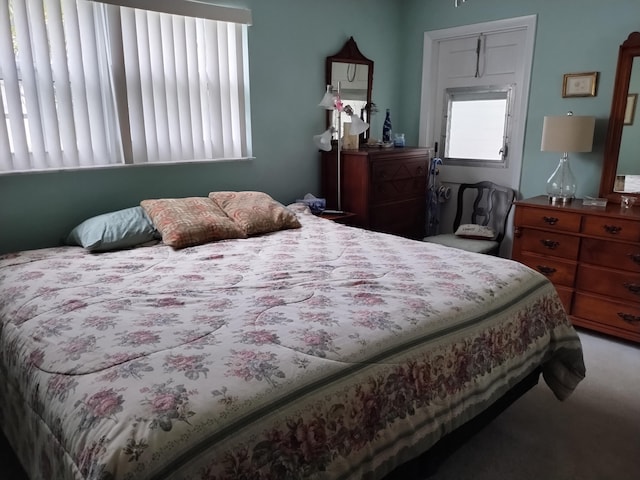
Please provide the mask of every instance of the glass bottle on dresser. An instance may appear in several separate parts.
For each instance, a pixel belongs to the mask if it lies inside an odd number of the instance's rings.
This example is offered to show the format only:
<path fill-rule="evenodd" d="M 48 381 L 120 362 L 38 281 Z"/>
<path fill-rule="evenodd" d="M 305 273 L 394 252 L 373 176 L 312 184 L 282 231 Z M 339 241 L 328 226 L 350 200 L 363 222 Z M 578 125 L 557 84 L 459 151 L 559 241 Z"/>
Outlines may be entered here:
<path fill-rule="evenodd" d="M 390 110 L 386 108 L 386 115 L 383 126 L 382 139 L 383 143 L 388 143 L 392 141 L 392 127 L 390 115 Z"/>

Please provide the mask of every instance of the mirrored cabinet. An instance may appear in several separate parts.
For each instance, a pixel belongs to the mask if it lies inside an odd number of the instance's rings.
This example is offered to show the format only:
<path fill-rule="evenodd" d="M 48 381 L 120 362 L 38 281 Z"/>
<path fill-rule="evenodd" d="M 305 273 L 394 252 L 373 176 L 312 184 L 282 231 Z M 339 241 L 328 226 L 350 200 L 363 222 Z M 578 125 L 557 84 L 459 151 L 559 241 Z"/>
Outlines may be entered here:
<path fill-rule="evenodd" d="M 638 97 L 640 93 L 640 32 L 633 32 L 628 37 L 626 41 L 620 46 L 615 79 L 610 118 L 605 147 L 603 169 L 600 188 L 600 196 L 619 204 L 621 195 L 640 197 L 640 117 L 640 111 L 637 107 Z M 635 203 L 640 203 L 640 198 Z"/>

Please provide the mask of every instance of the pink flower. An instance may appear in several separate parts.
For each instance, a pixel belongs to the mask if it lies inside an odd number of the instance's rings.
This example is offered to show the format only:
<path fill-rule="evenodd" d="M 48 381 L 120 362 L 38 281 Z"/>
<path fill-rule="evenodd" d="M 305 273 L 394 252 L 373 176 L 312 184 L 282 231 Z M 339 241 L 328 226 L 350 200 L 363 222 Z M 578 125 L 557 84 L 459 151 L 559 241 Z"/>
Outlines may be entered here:
<path fill-rule="evenodd" d="M 183 304 L 185 303 L 175 298 L 169 297 L 167 298 L 161 298 L 154 302 L 156 306 L 161 307 L 173 307 L 185 305 Z"/>
<path fill-rule="evenodd" d="M 151 344 L 159 342 L 159 336 L 151 331 L 140 330 L 140 331 L 131 332 L 124 340 L 123 343 L 128 344 L 136 345 Z"/>
<path fill-rule="evenodd" d="M 256 302 L 260 305 L 269 307 L 273 307 L 277 306 L 282 305 L 285 303 L 283 299 L 276 296 L 268 295 L 260 297 Z"/>
<path fill-rule="evenodd" d="M 319 335 L 315 334 L 306 334 L 303 339 L 306 345 L 322 345 L 323 343 L 323 337 Z"/>
<path fill-rule="evenodd" d="M 271 332 L 264 330 L 258 330 L 256 331 L 247 333 L 245 337 L 246 337 L 246 341 L 250 342 L 256 345 L 262 345 L 274 343 L 279 343 L 277 335 Z"/>
<path fill-rule="evenodd" d="M 81 300 L 71 300 L 65 303 L 62 307 L 63 312 L 67 313 L 77 309 L 84 308 L 88 305 L 87 304 Z"/>
<path fill-rule="evenodd" d="M 188 370 L 194 367 L 194 364 L 197 364 L 202 357 L 194 356 L 176 355 L 174 356 L 170 356 L 167 362 L 176 369 L 181 371 Z"/>
<path fill-rule="evenodd" d="M 62 347 L 62 350 L 68 353 L 71 359 L 76 360 L 80 358 L 82 354 L 89 351 L 95 347 L 96 341 L 95 336 L 91 335 L 86 337 L 77 337 L 70 339 L 64 347 Z"/>
<path fill-rule="evenodd" d="M 182 280 L 187 281 L 197 281 L 204 280 L 204 276 L 196 274 L 188 274 L 186 275 L 182 275 L 181 278 Z"/>
<path fill-rule="evenodd" d="M 44 353 L 41 349 L 37 349 L 33 351 L 32 351 L 29 356 L 29 361 L 32 366 L 36 366 L 36 367 L 41 365 L 44 359 Z"/>
<path fill-rule="evenodd" d="M 153 411 L 162 413 L 176 410 L 177 401 L 174 395 L 169 393 L 164 393 L 166 394 L 161 394 L 153 399 L 152 404 Z"/>
<path fill-rule="evenodd" d="M 235 352 L 235 356 L 239 359 L 237 360 L 244 362 L 252 360 L 256 358 L 257 356 L 256 352 L 251 351 L 247 350 L 242 350 L 244 351 Z"/>
<path fill-rule="evenodd" d="M 121 406 L 123 402 L 122 397 L 111 389 L 107 390 L 104 390 L 97 393 L 90 397 L 86 402 L 87 407 L 90 409 L 95 417 L 106 417 L 116 413 L 122 410 Z"/>

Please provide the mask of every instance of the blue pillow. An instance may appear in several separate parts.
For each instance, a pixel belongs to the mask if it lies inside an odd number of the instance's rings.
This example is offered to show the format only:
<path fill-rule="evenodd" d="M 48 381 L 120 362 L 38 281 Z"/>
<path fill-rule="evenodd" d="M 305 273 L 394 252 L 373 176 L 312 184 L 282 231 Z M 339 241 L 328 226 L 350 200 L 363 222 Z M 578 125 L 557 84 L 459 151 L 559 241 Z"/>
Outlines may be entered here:
<path fill-rule="evenodd" d="M 157 231 L 142 207 L 137 206 L 92 217 L 84 221 L 73 229 L 65 240 L 68 245 L 80 245 L 92 252 L 106 251 L 132 247 L 159 238 Z"/>

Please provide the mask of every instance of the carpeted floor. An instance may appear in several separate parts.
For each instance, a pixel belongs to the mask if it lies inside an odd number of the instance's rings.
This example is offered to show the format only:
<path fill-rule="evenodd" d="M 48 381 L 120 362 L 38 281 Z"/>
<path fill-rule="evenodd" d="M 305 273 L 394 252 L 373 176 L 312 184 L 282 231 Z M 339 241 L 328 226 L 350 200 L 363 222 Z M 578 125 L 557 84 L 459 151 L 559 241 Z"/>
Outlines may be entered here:
<path fill-rule="evenodd" d="M 559 403 L 541 378 L 540 383 L 450 457 L 429 480 L 540 480 L 628 480 L 640 478 L 640 345 L 620 341 L 579 330 L 583 346 L 587 373 L 585 379 L 569 399 Z"/>
<path fill-rule="evenodd" d="M 540 383 L 445 461 L 429 480 L 634 480 L 640 478 L 640 346 L 580 330 L 588 376 L 566 402 L 558 402 L 542 379 Z M 0 434 L 0 479 L 25 480 L 24 474 L 7 451 L 5 442 Z"/>

